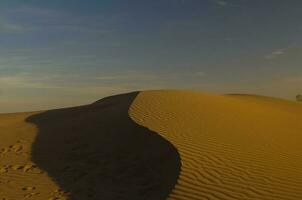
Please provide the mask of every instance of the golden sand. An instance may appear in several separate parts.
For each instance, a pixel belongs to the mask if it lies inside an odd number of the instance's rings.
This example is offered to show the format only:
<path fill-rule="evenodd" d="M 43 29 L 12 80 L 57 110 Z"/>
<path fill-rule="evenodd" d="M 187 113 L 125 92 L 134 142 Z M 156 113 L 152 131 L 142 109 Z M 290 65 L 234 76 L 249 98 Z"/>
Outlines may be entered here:
<path fill-rule="evenodd" d="M 40 170 L 31 160 L 32 146 L 33 143 L 37 134 L 37 127 L 31 124 L 25 122 L 26 118 L 37 113 L 20 113 L 16 114 L 0 114 L 0 200 L 10 200 L 43 199 L 47 200 L 54 195 L 55 191 L 59 189 L 59 188 L 52 180 L 45 171 Z"/>
<path fill-rule="evenodd" d="M 159 134 L 175 145 L 180 154 L 182 164 L 180 176 L 177 184 L 168 199 L 186 200 L 203 199 L 214 200 L 218 199 L 223 200 L 235 199 L 250 200 L 302 200 L 302 194 L 302 109 L 302 105 L 298 103 L 266 97 L 246 95 L 228 95 L 222 96 L 182 91 L 149 91 L 140 93 L 133 103 L 130 109 L 130 117 L 139 124 Z"/>
<path fill-rule="evenodd" d="M 166 199 L 176 183 L 180 169 L 180 162 L 179 155 L 174 146 L 159 135 L 137 124 L 129 117 L 128 110 L 138 92 L 126 94 L 105 98 L 90 105 L 35 113 L 5 114 L 0 115 L 0 200 L 120 200 L 124 199 L 139 200 L 155 200 Z"/>
<path fill-rule="evenodd" d="M 158 200 L 167 198 L 171 200 L 193 200 L 197 199 L 216 200 L 302 200 L 302 104 L 273 98 L 249 95 L 218 95 L 181 91 L 170 91 L 149 91 L 122 95 L 106 98 L 90 105 L 80 107 L 41 112 L 9 114 L 0 114 L 0 200 L 96 200 L 100 199 L 113 200 L 128 199 L 135 200 Z"/>

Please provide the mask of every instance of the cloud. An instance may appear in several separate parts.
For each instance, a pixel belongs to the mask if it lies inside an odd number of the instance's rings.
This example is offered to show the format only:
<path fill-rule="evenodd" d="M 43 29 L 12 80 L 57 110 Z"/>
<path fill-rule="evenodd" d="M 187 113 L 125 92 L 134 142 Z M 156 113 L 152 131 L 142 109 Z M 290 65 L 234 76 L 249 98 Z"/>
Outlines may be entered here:
<path fill-rule="evenodd" d="M 292 77 L 288 77 L 284 79 L 284 82 L 289 83 L 298 84 L 302 84 L 302 76 L 296 76 Z"/>
<path fill-rule="evenodd" d="M 299 53 L 300 53 L 301 49 L 301 44 L 299 43 L 291 43 L 293 44 L 288 44 L 286 47 L 272 50 L 272 52 L 271 52 L 265 56 L 263 57 L 268 60 L 276 59 L 282 56 L 284 56 L 284 54 L 298 55 L 296 54 Z"/>
<path fill-rule="evenodd" d="M 100 15 L 75 15 L 68 12 L 64 12 L 52 9 L 32 6 L 20 6 L 13 8 L 7 10 L 4 14 L 7 18 L 12 18 L 16 21 L 23 24 L 23 26 L 33 31 L 43 31 L 47 30 L 49 32 L 70 32 L 78 34 L 82 33 L 89 34 L 110 34 L 116 30 L 116 21 L 123 19 L 124 16 L 120 16 L 108 17 Z M 15 27 L 11 23 L 11 29 L 19 27 Z"/>
<path fill-rule="evenodd" d="M 144 86 L 148 85 L 152 86 L 161 85 L 173 85 L 176 83 L 186 81 L 184 82 L 200 81 L 200 78 L 206 76 L 206 73 L 201 71 L 189 72 L 151 72 L 141 71 L 130 70 L 119 73 L 111 73 L 101 74 L 100 72 L 90 73 L 84 75 L 74 74 L 64 75 L 66 74 L 32 73 L 6 74 L 0 75 L 0 89 L 10 88 L 47 89 L 63 89 L 76 88 L 80 89 L 83 87 L 91 87 L 93 88 L 101 86 L 109 86 L 107 87 L 126 85 L 130 85 L 135 87 L 140 86 Z"/>
<path fill-rule="evenodd" d="M 265 59 L 272 60 L 270 59 L 274 59 L 284 54 L 285 54 L 285 53 L 287 49 L 288 48 L 283 48 L 285 49 L 279 49 L 275 50 L 269 54 L 265 56 Z"/>
<path fill-rule="evenodd" d="M 154 72 L 148 71 L 150 72 L 144 71 L 129 70 L 127 71 L 123 71 L 123 73 L 121 74 L 111 74 L 106 75 L 96 76 L 95 79 L 99 80 L 103 80 L 124 81 L 145 81 L 152 82 L 163 81 L 167 82 L 175 80 L 179 80 L 188 79 L 190 80 L 206 76 L 206 73 L 202 71 L 197 71 L 189 72 L 185 71 L 179 72 Z"/>
<path fill-rule="evenodd" d="M 205 72 L 201 71 L 198 71 L 194 73 L 196 76 L 203 77 L 207 75 Z"/>
<path fill-rule="evenodd" d="M 43 79 L 48 77 L 47 76 L 43 77 L 39 76 L 40 77 L 35 77 L 28 74 L 20 74 L 18 75 L 4 75 L 0 76 L 0 81 L 1 89 L 3 90 L 9 88 L 29 88 L 33 89 L 36 88 L 51 88 L 55 87 L 54 85 L 47 83 L 43 82 Z"/>
<path fill-rule="evenodd" d="M 10 22 L 10 21 L 6 19 L 0 18 L 0 33 L 17 33 L 24 32 L 25 30 L 25 28 L 19 24 Z"/>
<path fill-rule="evenodd" d="M 216 3 L 218 6 L 223 7 L 227 6 L 228 4 L 228 2 L 223 0 L 217 0 Z"/>

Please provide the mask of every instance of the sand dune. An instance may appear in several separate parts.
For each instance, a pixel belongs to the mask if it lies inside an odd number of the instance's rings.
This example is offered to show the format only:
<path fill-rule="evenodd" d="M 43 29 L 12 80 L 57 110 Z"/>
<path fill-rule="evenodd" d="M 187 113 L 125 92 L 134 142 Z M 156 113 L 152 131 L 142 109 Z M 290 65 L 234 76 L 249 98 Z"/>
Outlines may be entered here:
<path fill-rule="evenodd" d="M 114 96 L 105 98 L 90 105 L 85 106 L 40 112 L 9 114 L 0 114 L 0 200 L 53 200 L 57 199 L 84 200 L 121 200 L 125 199 L 150 200 L 170 199 L 177 200 L 195 199 L 224 200 L 234 199 L 251 200 L 302 200 L 302 125 L 301 121 L 302 111 L 302 104 L 274 98 L 251 95 L 216 95 L 183 91 L 170 91 L 148 91 Z"/>
<path fill-rule="evenodd" d="M 176 183 L 180 168 L 180 159 L 175 147 L 159 135 L 133 122 L 128 115 L 128 110 L 137 93 L 131 93 L 107 98 L 86 106 L 35 113 L 0 115 L 0 148 L 4 149 L 0 155 L 0 200 L 21 200 L 25 199 L 44 200 L 66 199 L 75 200 L 98 200 L 102 199 L 115 200 L 129 199 L 134 200 L 141 200 L 166 199 Z"/>
<path fill-rule="evenodd" d="M 302 125 L 301 121 L 302 113 L 302 105 L 298 103 L 272 98 L 248 95 L 239 95 L 221 96 L 189 92 L 173 91 L 149 91 L 140 93 L 133 103 L 130 109 L 130 117 L 140 124 L 161 135 L 174 144 L 180 153 L 182 165 L 179 180 L 169 199 L 208 199 L 212 200 L 216 199 L 227 200 L 232 199 L 291 200 L 302 200 Z"/>

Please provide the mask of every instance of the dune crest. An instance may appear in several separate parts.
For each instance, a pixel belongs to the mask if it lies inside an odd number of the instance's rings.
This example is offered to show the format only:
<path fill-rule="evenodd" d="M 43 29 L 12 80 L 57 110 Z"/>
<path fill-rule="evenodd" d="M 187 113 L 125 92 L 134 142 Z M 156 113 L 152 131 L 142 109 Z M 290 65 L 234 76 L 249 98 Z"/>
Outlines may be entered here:
<path fill-rule="evenodd" d="M 119 95 L 102 99 L 90 105 L 42 112 L 7 114 L 0 114 L 0 200 L 53 200 L 58 199 L 63 200 L 106 199 L 110 200 L 129 199 L 142 199 L 197 200 L 202 199 L 217 200 L 259 200 L 298 200 L 302 199 L 302 126 L 301 122 L 302 104 L 273 98 L 250 95 L 215 95 L 184 91 L 149 91 Z"/>
<path fill-rule="evenodd" d="M 172 143 L 179 151 L 182 163 L 181 172 L 178 182 L 170 195 L 169 199 L 186 200 L 203 199 L 214 200 L 218 199 L 225 200 L 233 199 L 252 200 L 281 200 L 302 200 L 302 125 L 301 121 L 302 115 L 302 106 L 298 103 L 266 97 L 243 95 L 226 95 L 222 96 L 183 91 L 146 91 L 139 94 L 131 106 L 130 111 L 131 118 L 139 124 L 158 133 Z"/>
<path fill-rule="evenodd" d="M 0 200 L 98 200 L 102 199 L 111 200 L 129 199 L 134 200 L 162 200 L 166 199 L 176 183 L 179 174 L 180 166 L 179 154 L 173 145 L 159 135 L 137 124 L 129 117 L 128 112 L 130 105 L 138 93 L 134 92 L 105 98 L 90 105 L 42 112 L 18 114 L 6 114 L 0 115 Z"/>

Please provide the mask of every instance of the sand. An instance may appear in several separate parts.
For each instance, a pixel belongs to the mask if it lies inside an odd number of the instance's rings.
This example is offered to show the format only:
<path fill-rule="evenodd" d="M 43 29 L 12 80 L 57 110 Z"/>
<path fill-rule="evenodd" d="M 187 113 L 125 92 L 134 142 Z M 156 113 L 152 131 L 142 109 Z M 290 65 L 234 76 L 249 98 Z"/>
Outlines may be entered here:
<path fill-rule="evenodd" d="M 156 132 L 172 143 L 179 151 L 182 164 L 180 176 L 174 189 L 170 195 L 169 199 L 191 199 L 207 199 L 211 200 L 218 199 L 224 200 L 235 199 L 249 200 L 253 199 L 270 200 L 302 200 L 302 125 L 301 121 L 302 115 L 302 104 L 273 98 L 249 95 L 226 95 L 222 96 L 182 91 L 149 91 L 140 93 L 133 103 L 130 109 L 130 117 L 139 124 Z"/>
<path fill-rule="evenodd" d="M 47 199 L 52 195 L 48 194 L 59 188 L 49 177 L 46 172 L 40 170 L 31 159 L 32 143 L 34 142 L 37 131 L 37 128 L 33 125 L 25 122 L 26 118 L 37 113 L 21 113 L 17 114 L 1 114 L 0 117 L 0 200 L 13 200 L 34 199 L 38 199 L 35 197 L 40 197 L 40 199 Z"/>
<path fill-rule="evenodd" d="M 138 93 L 130 93 L 106 98 L 86 106 L 33 113 L 15 114 L 0 114 L 0 149 L 4 149 L 0 155 L 0 200 L 63 200 L 67 199 L 74 200 L 121 200 L 125 199 L 140 200 L 166 199 L 176 183 L 180 169 L 180 157 L 175 147 L 159 135 L 135 123 L 128 115 L 129 107 Z"/>
<path fill-rule="evenodd" d="M 132 93 L 108 97 L 86 106 L 38 112 L 7 114 L 0 114 L 0 200 L 91 200 L 121 200 L 125 199 L 138 200 L 155 200 L 166 199 L 173 200 L 215 199 L 227 200 L 231 199 L 254 200 L 302 200 L 302 125 L 301 121 L 302 111 L 302 104 L 274 98 L 251 95 L 217 95 L 185 91 L 167 90 L 157 90 Z"/>

